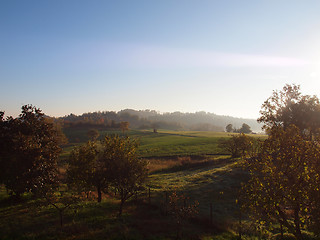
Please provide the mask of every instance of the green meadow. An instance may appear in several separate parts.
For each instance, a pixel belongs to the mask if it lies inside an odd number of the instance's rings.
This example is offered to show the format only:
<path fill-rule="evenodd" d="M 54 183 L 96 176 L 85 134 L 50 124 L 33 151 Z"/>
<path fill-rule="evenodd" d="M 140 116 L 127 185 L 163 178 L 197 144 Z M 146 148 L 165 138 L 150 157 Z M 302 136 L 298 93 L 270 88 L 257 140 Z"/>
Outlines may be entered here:
<path fill-rule="evenodd" d="M 120 131 L 100 131 L 99 139 L 103 139 L 103 136 L 115 134 L 120 135 L 126 135 L 138 139 L 140 143 L 139 152 L 141 157 L 155 158 L 160 157 L 192 156 L 217 155 L 226 155 L 228 153 L 218 147 L 218 139 L 231 137 L 234 133 L 218 132 L 192 131 L 178 131 L 158 130 L 158 134 L 150 130 L 148 131 L 130 130 L 123 133 Z M 83 143 L 89 140 L 88 136 L 86 134 L 87 130 L 78 129 L 76 130 L 67 130 L 66 134 L 70 142 L 69 146 L 64 149 L 63 156 L 67 156 L 72 147 L 72 146 Z M 253 134 L 249 136 L 253 136 L 259 138 L 265 138 L 265 135 L 259 135 Z"/>

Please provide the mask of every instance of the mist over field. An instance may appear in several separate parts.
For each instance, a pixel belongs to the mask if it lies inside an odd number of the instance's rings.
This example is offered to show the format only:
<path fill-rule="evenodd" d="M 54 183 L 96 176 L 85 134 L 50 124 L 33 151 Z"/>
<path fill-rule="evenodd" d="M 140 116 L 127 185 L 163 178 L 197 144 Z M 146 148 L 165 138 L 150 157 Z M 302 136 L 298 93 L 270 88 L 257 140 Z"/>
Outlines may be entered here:
<path fill-rule="evenodd" d="M 168 113 L 161 113 L 154 110 L 138 110 L 127 109 L 116 112 L 112 111 L 102 111 L 89 113 L 85 113 L 81 115 L 76 115 L 72 114 L 56 119 L 66 122 L 70 122 L 71 124 L 80 123 L 90 123 L 93 127 L 95 123 L 99 127 L 110 125 L 112 121 L 117 122 L 126 121 L 130 123 L 130 128 L 139 129 L 143 129 L 158 128 L 175 130 L 194 131 L 208 131 L 223 132 L 228 124 L 232 124 L 236 128 L 240 129 L 243 123 L 248 124 L 253 132 L 261 132 L 262 125 L 258 123 L 256 119 L 245 119 L 228 116 L 223 116 L 202 111 L 203 112 L 189 113 L 176 112 Z"/>

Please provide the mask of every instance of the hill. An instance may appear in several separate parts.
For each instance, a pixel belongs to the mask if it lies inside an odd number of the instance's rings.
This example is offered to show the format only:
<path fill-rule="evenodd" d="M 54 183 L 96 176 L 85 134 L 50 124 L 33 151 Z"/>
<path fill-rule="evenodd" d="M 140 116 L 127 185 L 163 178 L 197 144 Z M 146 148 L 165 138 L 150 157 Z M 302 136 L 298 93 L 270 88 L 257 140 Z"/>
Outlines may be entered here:
<path fill-rule="evenodd" d="M 122 121 L 126 121 L 130 123 L 130 128 L 137 129 L 143 129 L 158 128 L 171 130 L 188 131 L 224 131 L 227 124 L 232 124 L 234 128 L 240 128 L 243 123 L 245 123 L 249 125 L 254 132 L 261 132 L 261 125 L 254 119 L 246 119 L 219 115 L 202 111 L 201 112 L 191 113 L 173 112 L 161 113 L 154 110 L 140 110 L 127 109 L 116 112 L 112 111 L 106 111 L 89 113 L 85 113 L 81 115 L 76 115 L 72 114 L 56 119 L 63 123 L 65 127 L 78 127 L 82 128 L 84 127 L 107 128 L 112 129 L 119 128 L 119 123 Z"/>

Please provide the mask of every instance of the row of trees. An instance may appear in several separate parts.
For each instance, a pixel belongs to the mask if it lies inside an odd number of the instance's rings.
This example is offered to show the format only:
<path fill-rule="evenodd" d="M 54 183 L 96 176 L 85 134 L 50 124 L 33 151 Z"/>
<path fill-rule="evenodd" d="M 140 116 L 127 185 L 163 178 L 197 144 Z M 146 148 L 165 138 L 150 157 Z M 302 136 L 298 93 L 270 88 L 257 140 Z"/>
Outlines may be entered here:
<path fill-rule="evenodd" d="M 119 193 L 120 201 L 119 215 L 121 215 L 123 206 L 125 202 L 142 188 L 143 184 L 147 177 L 148 171 L 146 161 L 139 158 L 137 154 L 138 142 L 127 137 L 123 138 L 118 136 L 107 136 L 101 141 L 90 141 L 83 145 L 74 148 L 70 156 L 67 171 L 67 181 L 70 188 L 80 193 L 84 192 L 88 193 L 95 188 L 98 195 L 98 202 L 101 202 L 103 192 L 107 193 L 111 186 L 113 190 Z"/>
<path fill-rule="evenodd" d="M 228 124 L 226 127 L 226 131 L 230 133 L 232 132 L 235 133 L 243 133 L 248 134 L 252 133 L 251 127 L 248 124 L 244 123 L 243 123 L 241 127 L 241 128 L 238 129 L 234 128 L 232 124 Z"/>
<path fill-rule="evenodd" d="M 142 129 L 159 128 L 175 130 L 184 130 L 207 131 L 223 131 L 223 130 L 227 122 L 236 125 L 241 125 L 244 121 L 252 127 L 252 128 L 257 130 L 261 128 L 255 120 L 251 119 L 243 119 L 226 116 L 222 116 L 207 112 L 185 113 L 180 112 L 166 113 L 160 113 L 153 110 L 140 110 L 138 111 L 130 109 L 126 109 L 118 112 L 105 111 L 101 112 L 85 113 L 81 115 L 77 115 L 71 114 L 66 116 L 54 119 L 58 122 L 65 128 L 81 128 L 114 129 L 118 129 L 120 126 L 120 122 L 129 122 L 131 127 L 135 129 Z M 157 128 L 153 126 L 157 124 Z"/>

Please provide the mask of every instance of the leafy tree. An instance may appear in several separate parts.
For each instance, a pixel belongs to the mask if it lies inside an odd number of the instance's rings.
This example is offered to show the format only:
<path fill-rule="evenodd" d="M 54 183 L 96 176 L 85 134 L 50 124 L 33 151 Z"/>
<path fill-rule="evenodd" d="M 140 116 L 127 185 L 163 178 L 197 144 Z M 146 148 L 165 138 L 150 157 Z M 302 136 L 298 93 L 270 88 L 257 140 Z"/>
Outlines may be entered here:
<path fill-rule="evenodd" d="M 79 192 L 83 191 L 87 193 L 94 188 L 97 190 L 98 196 L 97 201 L 101 203 L 102 197 L 102 192 L 107 190 L 108 186 L 108 181 L 107 177 L 106 166 L 102 159 L 99 155 L 99 151 L 101 152 L 99 145 L 95 142 L 90 141 L 85 144 L 74 148 L 71 153 L 69 159 L 67 171 L 67 177 L 69 186 L 73 189 L 75 189 Z"/>
<path fill-rule="evenodd" d="M 176 232 L 177 234 L 176 239 L 181 239 L 183 223 L 193 217 L 198 213 L 198 207 L 199 203 L 196 201 L 193 203 L 189 203 L 188 200 L 189 200 L 185 195 L 181 194 L 177 194 L 176 190 L 168 197 L 170 198 L 169 205 L 169 211 L 171 215 L 174 219 L 176 224 Z"/>
<path fill-rule="evenodd" d="M 153 132 L 156 133 L 158 132 L 158 127 L 159 129 L 160 124 L 156 122 L 153 122 L 151 125 L 152 129 L 153 127 Z"/>
<path fill-rule="evenodd" d="M 53 206 L 57 211 L 59 215 L 60 225 L 62 228 L 63 226 L 63 215 L 65 211 L 73 206 L 75 206 L 81 200 L 78 197 L 70 192 L 63 190 L 58 187 L 52 187 L 48 189 L 48 191 L 42 193 L 42 197 L 46 200 L 46 204 L 49 205 Z"/>
<path fill-rule="evenodd" d="M 247 134 L 252 133 L 251 127 L 247 124 L 245 123 L 243 123 L 241 128 L 239 129 L 239 133 L 243 133 Z"/>
<path fill-rule="evenodd" d="M 219 147 L 231 154 L 232 158 L 234 158 L 242 156 L 246 156 L 252 148 L 253 144 L 253 138 L 249 137 L 242 133 L 240 134 L 236 134 L 231 136 L 231 138 L 226 139 L 222 138 L 219 142 Z"/>
<path fill-rule="evenodd" d="M 138 158 L 137 152 L 138 144 L 136 140 L 132 140 L 128 137 L 124 138 L 117 136 L 106 136 L 103 142 L 102 141 L 103 152 L 101 157 L 106 167 L 106 176 L 108 176 L 109 181 L 119 194 L 120 200 L 119 216 L 121 216 L 124 203 L 138 191 L 141 187 L 147 177 L 148 170 L 146 161 Z"/>
<path fill-rule="evenodd" d="M 274 221 L 278 222 L 298 239 L 303 239 L 301 230 L 308 225 L 312 225 L 317 219 L 319 211 L 318 197 L 320 196 L 319 188 L 320 180 L 320 173 L 319 169 L 320 157 L 320 148 L 317 142 L 305 140 L 298 128 L 293 125 L 284 130 L 282 127 L 275 127 L 271 129 L 269 137 L 263 144 L 261 152 L 255 157 L 246 160 L 246 164 L 247 168 L 250 172 L 251 178 L 247 184 L 243 188 L 245 195 L 244 208 L 249 209 L 254 216 L 267 225 Z"/>
<path fill-rule="evenodd" d="M 129 130 L 129 122 L 125 121 L 121 121 L 123 122 L 120 122 L 120 130 L 121 128 L 123 135 L 124 133 L 124 132 Z"/>
<path fill-rule="evenodd" d="M 31 105 L 23 105 L 21 114 L 16 118 L 8 117 L 4 120 L 4 112 L 0 113 L 0 140 L 1 144 L 0 165 L 0 169 L 1 181 L 11 193 L 15 195 L 19 198 L 22 193 L 28 191 L 36 192 L 44 186 L 55 182 L 57 175 L 57 161 L 60 152 L 59 141 L 59 134 L 54 127 L 53 123 L 47 120 L 41 110 Z"/>
<path fill-rule="evenodd" d="M 99 136 L 100 135 L 98 130 L 94 129 L 92 129 L 88 131 L 87 134 L 90 140 L 93 141 L 97 140 Z"/>
<path fill-rule="evenodd" d="M 320 123 L 320 109 L 319 100 L 316 96 L 302 95 L 300 91 L 300 85 L 290 85 L 286 84 L 281 91 L 273 91 L 272 96 L 267 99 L 263 104 L 260 113 L 261 115 L 257 122 L 264 123 L 263 129 L 267 130 L 279 126 L 285 129 L 289 127 L 292 123 L 293 124 L 298 127 L 303 134 L 312 138 L 312 136 L 319 133 Z"/>
<path fill-rule="evenodd" d="M 226 127 L 226 131 L 230 133 L 231 132 L 233 132 L 233 125 L 232 124 L 228 124 Z"/>

